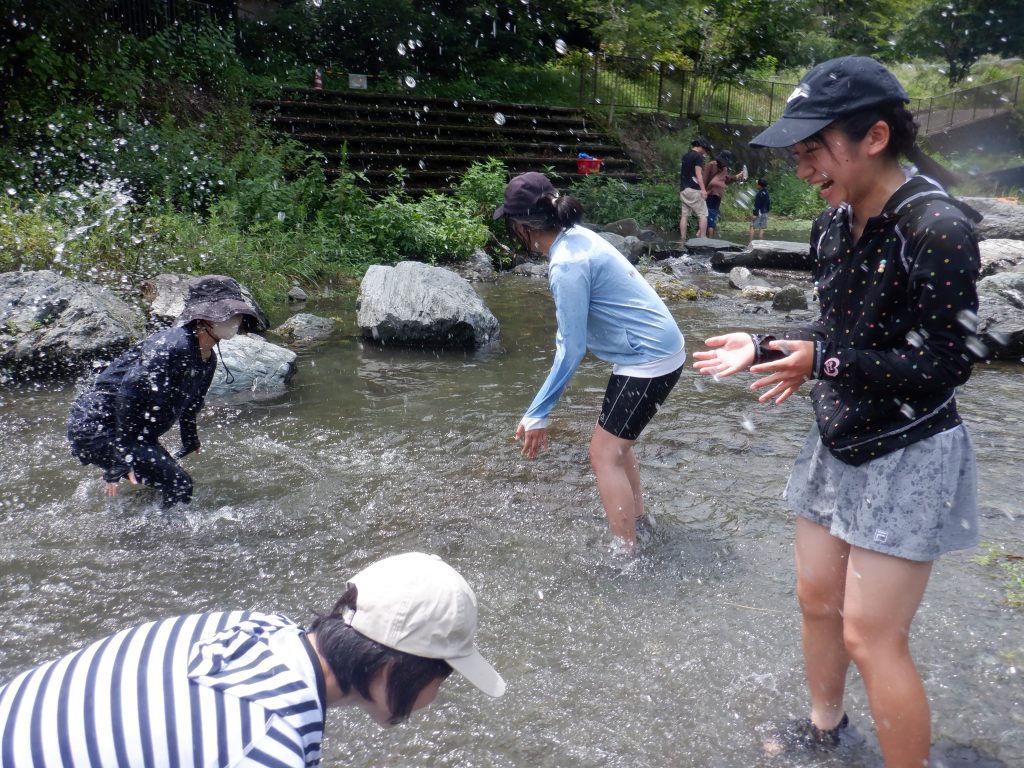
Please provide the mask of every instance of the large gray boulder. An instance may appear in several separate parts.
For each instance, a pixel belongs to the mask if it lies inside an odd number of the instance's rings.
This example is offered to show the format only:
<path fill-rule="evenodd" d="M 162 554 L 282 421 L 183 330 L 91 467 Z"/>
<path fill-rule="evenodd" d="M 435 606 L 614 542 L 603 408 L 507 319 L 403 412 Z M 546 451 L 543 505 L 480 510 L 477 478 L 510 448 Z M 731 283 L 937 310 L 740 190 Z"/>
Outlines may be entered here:
<path fill-rule="evenodd" d="M 986 277 L 1000 272 L 1013 271 L 1024 271 L 1024 241 L 1005 239 L 992 239 L 979 242 L 979 248 L 981 260 L 981 276 Z"/>
<path fill-rule="evenodd" d="M 493 281 L 497 279 L 497 272 L 490 257 L 483 249 L 477 248 L 468 260 L 455 266 L 454 270 L 465 279 L 471 282 L 482 282 Z"/>
<path fill-rule="evenodd" d="M 631 236 L 639 237 L 641 229 L 636 219 L 628 218 L 606 223 L 602 229 L 604 232 L 611 233 L 624 237 Z"/>
<path fill-rule="evenodd" d="M 142 313 L 119 298 L 107 288 L 64 277 L 52 270 L 0 273 L 0 382 L 34 379 L 74 374 L 92 366 L 105 364 L 124 351 L 144 335 L 144 318 Z"/>
<path fill-rule="evenodd" d="M 813 266 L 809 253 L 809 244 L 787 241 L 753 240 L 747 248 L 738 252 L 720 252 L 712 255 L 711 264 L 716 271 L 727 272 L 738 266 L 751 268 L 772 269 L 811 270 Z"/>
<path fill-rule="evenodd" d="M 140 292 L 143 302 L 148 308 L 155 325 L 160 326 L 171 326 L 183 312 L 188 292 L 187 283 L 196 276 L 166 273 L 149 278 L 140 283 Z M 250 291 L 244 286 L 240 286 L 243 300 L 251 307 L 257 316 L 256 327 L 251 329 L 260 332 L 266 331 L 270 324 L 266 314 L 253 298 Z"/>
<path fill-rule="evenodd" d="M 218 396 L 244 392 L 256 395 L 277 393 L 283 390 L 295 372 L 296 353 L 283 347 L 271 343 L 258 335 L 240 334 L 229 340 L 221 341 L 218 346 L 221 359 L 218 363 L 208 394 Z M 225 365 L 230 372 L 230 377 L 225 370 Z"/>
<path fill-rule="evenodd" d="M 989 359 L 1021 359 L 1024 355 L 1024 272 L 1004 272 L 983 278 L 978 284 L 979 303 L 978 320 L 978 334 L 986 349 L 977 351 Z"/>
<path fill-rule="evenodd" d="M 358 300 L 357 322 L 364 337 L 385 344 L 467 348 L 481 347 L 494 341 L 501 335 L 498 321 L 466 280 L 450 270 L 417 262 L 408 261 L 392 266 L 375 265 L 370 267 L 361 283 Z"/>
<path fill-rule="evenodd" d="M 983 218 L 977 227 L 978 235 L 990 239 L 1001 239 L 1024 240 L 1024 206 L 1009 203 L 995 198 L 968 197 L 961 200 L 982 214 Z"/>
<path fill-rule="evenodd" d="M 647 244 L 635 236 L 631 235 L 625 236 L 606 231 L 597 233 L 619 251 L 631 264 L 636 264 L 644 253 L 648 250 Z"/>

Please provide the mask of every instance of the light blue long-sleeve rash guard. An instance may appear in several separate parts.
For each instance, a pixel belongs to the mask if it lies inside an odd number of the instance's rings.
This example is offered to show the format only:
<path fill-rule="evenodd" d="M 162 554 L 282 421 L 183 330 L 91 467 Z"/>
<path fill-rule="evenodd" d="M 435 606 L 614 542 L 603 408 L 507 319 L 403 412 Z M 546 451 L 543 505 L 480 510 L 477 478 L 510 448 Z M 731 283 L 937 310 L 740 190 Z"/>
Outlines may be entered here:
<path fill-rule="evenodd" d="M 528 409 L 521 423 L 527 429 L 546 428 L 548 416 L 578 367 L 588 349 L 597 357 L 615 365 L 614 372 L 635 376 L 637 366 L 652 372 L 659 361 L 670 361 L 670 369 L 647 376 L 663 375 L 682 365 L 685 358 L 683 336 L 665 304 L 641 274 L 604 238 L 580 225 L 561 232 L 549 250 L 549 284 L 555 301 L 557 322 L 556 352 L 550 373 Z"/>

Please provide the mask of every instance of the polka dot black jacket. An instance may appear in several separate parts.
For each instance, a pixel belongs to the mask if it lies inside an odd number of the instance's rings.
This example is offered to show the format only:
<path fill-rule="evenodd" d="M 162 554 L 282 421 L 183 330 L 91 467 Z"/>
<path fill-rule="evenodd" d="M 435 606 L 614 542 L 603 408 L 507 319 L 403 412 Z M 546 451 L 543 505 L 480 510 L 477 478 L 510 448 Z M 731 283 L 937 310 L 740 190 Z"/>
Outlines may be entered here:
<path fill-rule="evenodd" d="M 880 214 L 868 221 L 859 242 L 853 244 L 849 206 L 827 210 L 812 227 L 811 247 L 821 314 L 816 324 L 784 335 L 816 342 L 812 376 L 818 380 L 810 393 L 823 443 L 840 461 L 858 465 L 960 424 L 953 389 L 968 380 L 975 357 L 978 301 L 976 287 L 980 264 L 975 225 L 982 217 L 972 209 L 948 196 L 926 177 L 913 177 L 893 195 Z"/>

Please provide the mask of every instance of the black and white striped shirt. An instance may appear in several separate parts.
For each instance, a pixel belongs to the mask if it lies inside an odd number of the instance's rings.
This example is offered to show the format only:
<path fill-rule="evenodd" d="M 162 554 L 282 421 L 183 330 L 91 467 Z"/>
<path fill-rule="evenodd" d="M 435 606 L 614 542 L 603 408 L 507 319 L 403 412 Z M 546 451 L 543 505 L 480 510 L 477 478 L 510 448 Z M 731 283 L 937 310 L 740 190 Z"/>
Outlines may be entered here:
<path fill-rule="evenodd" d="M 320 763 L 325 701 L 323 673 L 302 628 L 281 615 L 237 611 L 190 615 L 146 624 L 116 633 L 61 659 L 25 672 L 0 688 L 0 765 L 4 768 L 55 768 L 227 766 L 243 768 L 316 766 Z"/>

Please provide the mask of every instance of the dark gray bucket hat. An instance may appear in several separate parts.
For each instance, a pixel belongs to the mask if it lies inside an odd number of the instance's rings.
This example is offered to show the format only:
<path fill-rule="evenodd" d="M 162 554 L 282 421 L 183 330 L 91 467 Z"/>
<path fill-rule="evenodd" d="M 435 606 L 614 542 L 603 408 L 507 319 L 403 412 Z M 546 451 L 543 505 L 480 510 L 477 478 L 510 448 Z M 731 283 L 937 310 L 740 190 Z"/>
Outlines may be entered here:
<path fill-rule="evenodd" d="M 212 322 L 222 322 L 236 315 L 243 315 L 242 329 L 247 331 L 255 328 L 257 324 L 257 312 L 243 299 L 240 285 L 233 278 L 220 275 L 207 275 L 190 280 L 188 284 L 188 295 L 183 311 L 176 324 L 181 325 L 200 319 Z"/>

